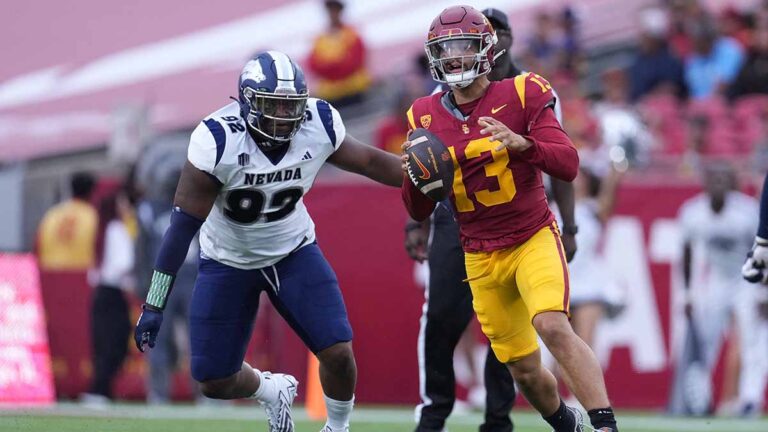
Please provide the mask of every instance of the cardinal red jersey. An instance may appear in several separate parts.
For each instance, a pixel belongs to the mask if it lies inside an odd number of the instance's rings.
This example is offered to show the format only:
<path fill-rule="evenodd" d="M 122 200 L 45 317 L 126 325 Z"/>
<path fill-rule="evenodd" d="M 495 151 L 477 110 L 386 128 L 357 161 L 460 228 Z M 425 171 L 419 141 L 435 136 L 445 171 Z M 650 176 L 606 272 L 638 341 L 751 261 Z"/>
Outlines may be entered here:
<path fill-rule="evenodd" d="M 541 176 L 542 170 L 555 177 L 569 181 L 575 177 L 578 167 L 578 158 L 575 148 L 557 121 L 551 108 L 554 103 L 551 87 L 545 79 L 533 73 L 527 73 L 508 80 L 492 82 L 467 119 L 463 121 L 455 117 L 441 102 L 442 92 L 416 100 L 407 113 L 410 128 L 422 127 L 429 130 L 441 139 L 453 158 L 455 170 L 453 188 L 450 198 L 460 229 L 463 247 L 468 252 L 489 251 L 510 247 L 522 243 L 534 235 L 537 231 L 553 222 L 554 218 L 548 206 Z M 533 142 L 533 146 L 522 152 L 511 151 L 506 148 L 495 150 L 501 143 L 491 140 L 488 134 L 482 134 L 478 119 L 484 116 L 492 117 L 502 122 L 514 132 L 524 136 Z M 403 197 L 410 214 L 417 219 L 422 219 L 430 214 L 435 203 L 424 196 L 406 179 L 403 188 Z"/>

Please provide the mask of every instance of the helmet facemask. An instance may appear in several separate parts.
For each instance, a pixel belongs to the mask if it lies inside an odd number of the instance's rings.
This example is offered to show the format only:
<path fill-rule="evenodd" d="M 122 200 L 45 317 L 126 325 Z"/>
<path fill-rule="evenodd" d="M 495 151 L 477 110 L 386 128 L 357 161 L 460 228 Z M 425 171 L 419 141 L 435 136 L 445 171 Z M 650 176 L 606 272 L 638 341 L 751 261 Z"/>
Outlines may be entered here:
<path fill-rule="evenodd" d="M 249 108 L 246 117 L 248 126 L 267 140 L 256 142 L 261 147 L 267 149 L 275 148 L 287 143 L 295 136 L 304 120 L 308 95 L 304 93 L 297 94 L 291 91 L 286 91 L 279 88 L 273 93 L 256 90 L 250 87 L 243 87 L 242 94 Z"/>
<path fill-rule="evenodd" d="M 491 33 L 463 34 L 459 35 L 436 37 L 426 42 L 425 48 L 429 61 L 431 73 L 435 81 L 448 84 L 452 88 L 466 88 L 477 78 L 490 72 L 492 65 L 488 55 L 489 50 L 496 44 L 496 35 Z"/>

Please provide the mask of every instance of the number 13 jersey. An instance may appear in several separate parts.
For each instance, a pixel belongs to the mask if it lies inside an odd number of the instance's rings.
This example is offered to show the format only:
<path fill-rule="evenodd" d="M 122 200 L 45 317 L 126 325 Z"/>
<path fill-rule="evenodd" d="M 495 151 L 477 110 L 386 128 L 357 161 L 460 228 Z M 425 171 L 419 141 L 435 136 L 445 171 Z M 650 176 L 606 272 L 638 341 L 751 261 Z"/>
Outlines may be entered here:
<path fill-rule="evenodd" d="M 303 202 L 303 197 L 310 189 L 322 165 L 338 148 L 345 136 L 346 130 L 338 112 L 325 101 L 309 97 L 305 121 L 288 146 L 282 158 L 270 159 L 255 143 L 248 132 L 238 104 L 232 103 L 206 117 L 192 133 L 187 157 L 192 165 L 214 177 L 222 186 L 212 209 L 201 229 L 200 237 L 201 255 L 234 267 L 244 269 L 256 269 L 273 265 L 298 248 L 315 240 L 315 226 Z"/>
<path fill-rule="evenodd" d="M 444 92 L 416 100 L 407 113 L 410 129 L 422 127 L 437 135 L 447 147 L 454 161 L 454 180 L 450 200 L 459 225 L 463 249 L 468 252 L 491 251 L 514 246 L 527 240 L 539 230 L 553 222 L 554 218 L 548 206 L 541 176 L 542 170 L 556 177 L 571 181 L 575 176 L 578 165 L 576 150 L 560 126 L 552 109 L 555 101 L 550 84 L 543 78 L 531 72 L 491 84 L 467 118 L 461 120 L 443 104 Z M 508 149 L 496 150 L 501 142 L 491 141 L 490 134 L 482 134 L 478 119 L 484 116 L 491 117 L 503 123 L 511 130 L 533 141 L 535 145 L 519 154 Z M 424 208 L 428 203 L 421 198 L 413 198 L 412 185 L 405 180 L 403 197 L 413 216 L 413 201 L 419 201 L 417 213 L 432 209 Z"/>

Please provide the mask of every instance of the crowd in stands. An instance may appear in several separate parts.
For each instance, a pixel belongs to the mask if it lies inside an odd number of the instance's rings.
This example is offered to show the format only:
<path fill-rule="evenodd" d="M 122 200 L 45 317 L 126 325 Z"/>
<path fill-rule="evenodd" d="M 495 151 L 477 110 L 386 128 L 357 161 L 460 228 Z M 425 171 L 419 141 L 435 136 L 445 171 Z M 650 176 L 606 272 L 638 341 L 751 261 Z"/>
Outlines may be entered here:
<path fill-rule="evenodd" d="M 559 10 L 541 10 L 535 15 L 534 30 L 528 34 L 515 35 L 516 65 L 523 70 L 533 71 L 547 78 L 558 92 L 563 111 L 564 127 L 579 148 L 583 163 L 598 173 L 605 172 L 610 165 L 656 170 L 669 174 L 691 177 L 698 171 L 703 160 L 713 158 L 728 159 L 745 169 L 758 173 L 768 168 L 768 1 L 761 1 L 749 10 L 729 6 L 719 10 L 708 9 L 699 0 L 666 0 L 637 13 L 637 35 L 629 48 L 629 61 L 613 64 L 598 71 L 588 67 L 590 53 L 585 50 L 581 40 L 578 14 L 570 6 Z M 428 94 L 434 87 L 422 56 L 418 56 L 411 79 L 419 90 L 414 93 L 412 83 L 403 84 L 399 97 L 393 104 L 394 113 L 403 112 L 403 95 Z M 393 118 L 386 118 L 379 127 L 377 147 L 389 149 Z M 599 86 L 586 86 L 589 80 L 599 82 Z"/>

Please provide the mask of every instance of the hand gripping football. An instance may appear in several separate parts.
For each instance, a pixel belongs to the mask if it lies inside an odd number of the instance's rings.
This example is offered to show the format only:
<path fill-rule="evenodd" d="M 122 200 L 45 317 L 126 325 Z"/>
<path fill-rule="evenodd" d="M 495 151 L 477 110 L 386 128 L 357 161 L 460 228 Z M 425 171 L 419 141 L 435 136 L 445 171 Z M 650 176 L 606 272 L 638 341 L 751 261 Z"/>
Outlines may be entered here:
<path fill-rule="evenodd" d="M 452 188 L 454 171 L 452 158 L 448 150 L 438 137 L 425 129 L 417 128 L 411 132 L 409 139 L 411 146 L 405 151 L 409 158 L 406 165 L 409 176 L 412 182 L 423 194 L 436 201 L 442 201 L 448 197 Z"/>

